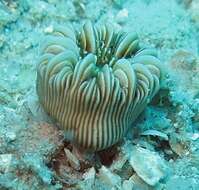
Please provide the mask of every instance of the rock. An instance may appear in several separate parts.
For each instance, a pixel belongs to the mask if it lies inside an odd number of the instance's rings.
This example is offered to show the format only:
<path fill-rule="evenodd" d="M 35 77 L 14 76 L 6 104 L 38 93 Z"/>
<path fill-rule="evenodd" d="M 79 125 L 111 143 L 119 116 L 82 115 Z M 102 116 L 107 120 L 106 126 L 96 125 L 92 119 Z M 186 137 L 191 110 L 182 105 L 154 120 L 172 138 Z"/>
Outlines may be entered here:
<path fill-rule="evenodd" d="M 177 51 L 172 55 L 170 63 L 171 67 L 175 70 L 180 72 L 184 71 L 185 72 L 193 70 L 193 69 L 197 64 L 197 58 L 193 53 L 183 49 L 181 49 Z"/>
<path fill-rule="evenodd" d="M 7 173 L 10 167 L 11 162 L 13 158 L 13 155 L 11 154 L 1 154 L 0 157 L 0 173 Z"/>
<path fill-rule="evenodd" d="M 38 4 L 33 3 L 32 1 L 28 1 L 28 5 L 30 8 L 29 13 L 28 17 L 29 15 L 29 19 L 33 19 L 40 20 L 44 17 L 47 16 L 47 10 L 52 11 L 52 6 L 53 8 L 52 4 L 50 7 L 48 3 L 40 0 L 36 3 Z"/>
<path fill-rule="evenodd" d="M 94 182 L 95 177 L 96 173 L 95 168 L 93 167 L 91 168 L 85 173 L 83 175 L 84 180 L 90 180 L 90 179 Z"/>
<path fill-rule="evenodd" d="M 6 140 L 9 144 L 9 142 L 13 142 L 16 138 L 16 133 L 13 131 L 7 131 L 5 135 Z"/>
<path fill-rule="evenodd" d="M 193 133 L 193 135 L 191 137 L 192 140 L 195 141 L 199 139 L 199 133 Z"/>
<path fill-rule="evenodd" d="M 199 58 L 194 54 L 190 51 L 184 50 L 185 49 L 180 49 L 172 56 L 170 61 L 169 63 L 171 68 L 170 69 L 170 75 L 173 75 L 173 77 L 176 82 L 178 88 L 182 88 L 182 91 L 184 91 L 192 95 L 192 96 L 196 96 L 199 92 Z"/>
<path fill-rule="evenodd" d="M 155 186 L 160 180 L 165 178 L 168 174 L 168 167 L 163 159 L 156 153 L 140 147 L 138 146 L 133 146 L 132 149 L 131 153 L 130 160 L 129 159 L 131 165 L 139 177 L 143 180 L 148 184 L 152 186 Z"/>
<path fill-rule="evenodd" d="M 32 171 L 39 176 L 42 181 L 46 184 L 51 184 L 52 178 L 52 173 L 45 164 L 42 159 L 38 154 L 26 153 L 23 158 L 22 161 L 26 166 L 26 167 L 31 169 L 31 171 Z"/>
<path fill-rule="evenodd" d="M 52 25 L 50 25 L 44 29 L 44 33 L 48 33 L 46 34 L 51 33 L 52 33 L 54 29 Z"/>
<path fill-rule="evenodd" d="M 122 7 L 125 1 L 123 0 L 112 0 L 115 5 L 119 8 L 123 8 Z"/>
<path fill-rule="evenodd" d="M 23 105 L 25 110 L 23 111 L 30 113 L 28 116 L 29 118 L 31 113 L 31 117 L 38 121 L 48 121 L 50 124 L 51 119 L 50 118 L 47 114 L 43 109 L 43 108 L 40 104 L 37 96 L 31 94 L 36 94 L 36 92 L 35 91 L 31 91 L 31 93 L 27 94 L 27 96 L 25 100 L 24 101 Z"/>
<path fill-rule="evenodd" d="M 190 189 L 196 190 L 198 189 L 198 185 L 197 181 L 193 178 L 189 178 L 187 179 L 186 177 L 174 176 L 168 181 L 168 184 L 167 182 L 166 186 L 165 190 L 190 190 L 188 189 L 192 190 Z"/>
<path fill-rule="evenodd" d="M 3 47 L 6 41 L 6 37 L 4 35 L 0 35 L 0 49 Z"/>
<path fill-rule="evenodd" d="M 73 0 L 73 4 L 75 8 L 75 10 L 78 16 L 79 14 L 80 17 L 85 16 L 86 8 L 84 2 L 80 0 Z"/>
<path fill-rule="evenodd" d="M 168 136 L 166 134 L 156 130 L 148 130 L 144 131 L 141 135 L 146 136 L 156 136 L 162 138 L 164 140 L 168 141 Z"/>
<path fill-rule="evenodd" d="M 184 155 L 188 155 L 190 152 L 190 141 L 189 143 L 188 139 L 186 139 L 184 135 L 182 136 L 181 134 L 173 133 L 170 135 L 169 144 L 170 146 L 172 151 L 176 153 L 178 156 L 183 157 Z"/>
<path fill-rule="evenodd" d="M 103 166 L 99 169 L 99 173 L 98 176 L 103 182 L 111 187 L 116 187 L 120 188 L 121 186 L 121 177 L 119 175 L 115 174 L 109 170 L 109 169 L 104 166 Z"/>
<path fill-rule="evenodd" d="M 17 137 L 15 141 L 13 142 L 13 146 L 18 153 L 19 155 L 23 155 L 27 153 L 37 154 L 41 156 L 45 163 L 50 162 L 50 161 L 57 151 L 58 149 L 62 147 L 63 137 L 63 136 L 62 132 L 58 130 L 55 126 L 44 122 L 36 123 L 38 122 L 33 122 L 26 128 L 25 123 L 23 127 L 19 125 L 20 128 L 17 132 Z"/>
<path fill-rule="evenodd" d="M 133 185 L 134 187 L 133 182 L 130 178 L 130 180 L 124 180 L 122 185 L 122 189 L 125 190 L 133 190 Z"/>
<path fill-rule="evenodd" d="M 116 21 L 120 24 L 122 24 L 126 22 L 128 18 L 128 10 L 124 8 L 125 9 L 120 10 L 116 16 Z"/>
<path fill-rule="evenodd" d="M 154 190 L 154 188 L 150 186 L 146 183 L 136 174 L 132 175 L 129 179 L 130 184 L 132 181 L 133 185 L 133 190 Z"/>
<path fill-rule="evenodd" d="M 5 7 L 1 5 L 1 2 L 0 4 L 0 28 L 7 25 L 12 22 L 15 22 L 17 19 L 19 15 L 20 14 L 16 11 L 10 12 L 12 11 L 6 10 L 6 9 Z"/>
<path fill-rule="evenodd" d="M 114 170 L 120 171 L 123 167 L 126 162 L 127 162 L 127 158 L 124 154 L 120 153 L 119 153 L 118 157 L 115 159 L 111 165 L 110 170 L 112 171 L 116 171 Z"/>
<path fill-rule="evenodd" d="M 79 184 L 81 188 L 81 189 L 85 189 L 90 190 L 94 189 L 95 181 L 96 172 L 94 167 L 90 168 L 87 172 L 83 174 L 83 178 L 84 178 L 83 182 Z"/>
<path fill-rule="evenodd" d="M 66 148 L 64 148 L 65 153 L 69 163 L 70 163 L 71 167 L 72 167 L 76 170 L 80 170 L 80 162 L 77 158 L 71 151 Z"/>
<path fill-rule="evenodd" d="M 199 23 L 199 10 L 198 12 L 199 6 L 199 1 L 195 0 L 197 1 L 191 1 L 190 5 L 190 9 L 191 17 L 194 22 Z"/>
<path fill-rule="evenodd" d="M 0 175 L 0 189 L 3 190 L 8 189 L 17 190 L 21 189 L 22 190 L 27 190 L 31 188 L 34 189 L 35 185 L 33 188 L 33 184 L 31 187 L 26 184 L 23 180 L 23 178 L 22 180 L 20 175 L 20 178 L 16 178 L 16 177 L 17 176 L 12 173 L 7 173 L 3 175 Z"/>

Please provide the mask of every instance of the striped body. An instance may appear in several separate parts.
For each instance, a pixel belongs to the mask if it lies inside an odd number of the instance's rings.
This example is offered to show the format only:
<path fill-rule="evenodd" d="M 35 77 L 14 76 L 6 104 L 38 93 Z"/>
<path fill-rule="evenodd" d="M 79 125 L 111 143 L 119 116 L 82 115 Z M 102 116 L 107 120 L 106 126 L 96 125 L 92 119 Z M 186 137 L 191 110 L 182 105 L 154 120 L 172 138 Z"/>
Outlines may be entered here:
<path fill-rule="evenodd" d="M 111 26 L 94 27 L 91 23 L 86 23 L 82 28 L 81 32 L 77 33 L 70 27 L 65 28 L 57 27 L 52 34 L 44 42 L 41 47 L 41 54 L 37 69 L 37 91 L 40 101 L 47 113 L 58 121 L 63 129 L 72 136 L 75 143 L 82 147 L 95 151 L 107 148 L 122 139 L 130 125 L 143 110 L 151 99 L 159 89 L 159 81 L 161 73 L 160 63 L 156 56 L 154 50 L 146 49 L 140 50 L 137 35 L 133 34 L 119 33 L 114 32 Z"/>

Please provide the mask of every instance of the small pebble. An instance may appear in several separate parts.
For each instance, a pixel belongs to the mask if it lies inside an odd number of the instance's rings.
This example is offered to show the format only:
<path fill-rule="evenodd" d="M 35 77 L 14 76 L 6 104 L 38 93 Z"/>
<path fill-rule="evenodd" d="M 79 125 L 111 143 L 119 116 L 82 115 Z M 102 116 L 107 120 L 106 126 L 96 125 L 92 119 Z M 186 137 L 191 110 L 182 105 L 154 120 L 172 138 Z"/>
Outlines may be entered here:
<path fill-rule="evenodd" d="M 133 185 L 134 187 L 133 182 L 132 180 L 124 180 L 124 181 L 122 186 L 123 190 L 133 190 Z"/>
<path fill-rule="evenodd" d="M 162 159 L 156 152 L 148 150 L 138 146 L 134 146 L 133 145 L 130 159 L 130 163 L 133 168 L 139 177 L 148 184 L 152 186 L 155 186 L 160 180 L 165 178 L 168 174 L 169 169 L 167 165 L 166 164 L 165 160 Z"/>
<path fill-rule="evenodd" d="M 105 183 L 110 186 L 115 187 L 120 187 L 121 185 L 121 177 L 119 175 L 115 174 L 109 170 L 109 169 L 104 166 L 102 166 L 99 170 L 99 178 Z"/>
<path fill-rule="evenodd" d="M 52 25 L 49 26 L 44 29 L 45 34 L 46 33 L 52 33 L 54 29 Z"/>
<path fill-rule="evenodd" d="M 11 131 L 7 131 L 6 134 L 6 138 L 7 142 L 14 142 L 12 141 L 16 140 L 16 136 L 15 132 Z"/>
<path fill-rule="evenodd" d="M 122 8 L 121 12 L 120 10 L 116 16 L 116 18 L 117 22 L 121 24 L 125 22 L 127 20 L 128 16 L 128 10 L 124 8 L 123 10 Z"/>
<path fill-rule="evenodd" d="M 191 139 L 195 141 L 195 140 L 199 139 L 199 133 L 194 133 L 191 138 Z"/>
<path fill-rule="evenodd" d="M 75 155 L 71 153 L 71 151 L 66 148 L 64 150 L 67 158 L 71 166 L 72 167 L 76 170 L 80 170 L 80 163 L 76 156 Z"/>
<path fill-rule="evenodd" d="M 8 172 L 11 162 L 11 161 L 13 157 L 13 155 L 11 154 L 1 154 L 0 157 L 0 173 L 4 173 Z"/>

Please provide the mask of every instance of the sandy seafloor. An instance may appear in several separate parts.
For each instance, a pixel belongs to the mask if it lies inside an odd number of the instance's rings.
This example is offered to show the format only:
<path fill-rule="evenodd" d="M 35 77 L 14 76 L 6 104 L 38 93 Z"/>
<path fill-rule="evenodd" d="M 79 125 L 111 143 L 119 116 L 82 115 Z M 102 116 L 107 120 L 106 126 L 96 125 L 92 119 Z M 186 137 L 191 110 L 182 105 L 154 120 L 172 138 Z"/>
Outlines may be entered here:
<path fill-rule="evenodd" d="M 199 0 L 97 0 L 17 0 L 0 0 L 0 7 L 0 189 L 26 190 L 47 189 L 77 189 L 148 190 L 156 189 L 161 190 L 199 190 L 199 184 Z M 116 28 L 126 31 L 136 31 L 140 39 L 140 43 L 157 48 L 160 59 L 165 66 L 165 75 L 159 92 L 132 126 L 133 131 L 122 142 L 106 151 L 101 152 L 95 156 L 94 161 L 86 162 L 80 159 L 68 142 L 64 142 L 63 132 L 56 127 L 43 112 L 38 103 L 35 90 L 36 70 L 36 61 L 38 57 L 38 48 L 42 37 L 51 32 L 54 24 L 64 25 L 69 22 L 78 28 L 88 19 L 95 23 L 111 22 Z"/>

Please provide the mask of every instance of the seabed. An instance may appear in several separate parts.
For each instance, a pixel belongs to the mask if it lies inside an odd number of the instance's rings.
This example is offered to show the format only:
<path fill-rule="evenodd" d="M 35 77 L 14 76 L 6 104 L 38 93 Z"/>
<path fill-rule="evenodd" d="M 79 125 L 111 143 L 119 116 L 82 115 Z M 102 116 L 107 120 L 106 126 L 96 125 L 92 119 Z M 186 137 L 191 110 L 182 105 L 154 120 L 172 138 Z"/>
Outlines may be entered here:
<path fill-rule="evenodd" d="M 0 190 L 8 190 L 57 190 L 61 189 L 100 190 L 199 190 L 199 185 L 199 0 L 103 0 L 99 1 L 91 0 L 20 0 L 16 1 L 8 0 L 0 0 L 0 7 Z M 52 32 L 54 25 L 59 24 L 64 26 L 69 22 L 77 28 L 90 19 L 93 23 L 102 24 L 109 21 L 115 28 L 128 32 L 133 31 L 137 32 L 141 42 L 147 46 L 156 48 L 160 59 L 164 65 L 165 71 L 160 90 L 139 117 L 133 124 L 132 129 L 122 141 L 112 147 L 94 154 L 87 159 L 82 158 L 81 153 L 73 147 L 72 143 L 68 142 L 64 139 L 64 133 L 44 112 L 39 104 L 35 88 L 36 84 L 36 61 L 38 57 L 39 44 L 44 36 Z"/>

